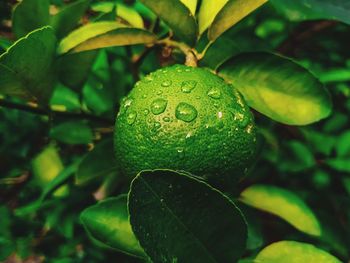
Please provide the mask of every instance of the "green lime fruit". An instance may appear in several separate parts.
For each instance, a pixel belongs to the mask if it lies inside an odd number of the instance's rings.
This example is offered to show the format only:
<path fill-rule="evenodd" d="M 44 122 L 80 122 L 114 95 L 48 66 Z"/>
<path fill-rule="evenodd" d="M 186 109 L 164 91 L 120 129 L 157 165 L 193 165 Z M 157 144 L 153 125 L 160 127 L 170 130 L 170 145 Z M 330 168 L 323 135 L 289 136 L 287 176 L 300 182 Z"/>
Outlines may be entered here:
<path fill-rule="evenodd" d="M 194 68 L 182 65 L 174 65 L 156 71 L 150 74 L 137 83 L 127 97 L 122 100 L 121 107 L 116 121 L 115 132 L 115 151 L 117 160 L 123 173 L 128 176 L 133 177 L 142 170 L 163 169 L 169 169 L 188 172 L 194 175 L 203 177 L 214 183 L 226 184 L 227 180 L 235 179 L 235 181 L 247 171 L 253 160 L 256 150 L 256 130 L 252 114 L 242 97 L 235 88 L 207 69 L 201 68 Z"/>

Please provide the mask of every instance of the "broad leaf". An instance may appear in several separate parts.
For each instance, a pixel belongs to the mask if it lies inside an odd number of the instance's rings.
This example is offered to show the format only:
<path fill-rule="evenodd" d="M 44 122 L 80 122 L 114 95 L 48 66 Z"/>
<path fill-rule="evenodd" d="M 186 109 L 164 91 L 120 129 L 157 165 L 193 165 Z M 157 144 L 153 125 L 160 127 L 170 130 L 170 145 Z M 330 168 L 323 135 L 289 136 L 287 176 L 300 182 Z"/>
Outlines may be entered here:
<path fill-rule="evenodd" d="M 281 241 L 272 244 L 262 250 L 257 256 L 253 262 L 260 263 L 299 263 L 303 262 L 314 263 L 342 263 L 339 260 L 330 254 L 318 248 L 313 245 L 305 243 L 293 241 Z"/>
<path fill-rule="evenodd" d="M 154 262 L 186 262 L 190 259 L 192 263 L 234 262 L 241 256 L 244 251 L 247 235 L 247 227 L 240 211 L 235 204 L 220 192 L 199 180 L 181 173 L 168 170 L 157 170 L 153 171 L 143 171 L 133 180 L 129 194 L 128 205 L 132 228 L 142 247 Z"/>
<path fill-rule="evenodd" d="M 329 94 L 322 84 L 307 70 L 289 59 L 277 55 L 261 52 L 254 53 L 243 53 L 227 61 L 219 67 L 218 74 L 228 81 L 242 93 L 249 106 L 276 121 L 291 125 L 306 125 L 317 121 L 326 117 L 330 114 L 332 107 L 331 100 Z"/>
<path fill-rule="evenodd" d="M 214 20 L 214 19 L 219 12 L 229 0 L 202 0 L 198 16 L 199 33 L 202 34 L 211 24 Z"/>
<path fill-rule="evenodd" d="M 94 62 L 97 56 L 98 52 L 97 50 L 88 51 L 84 52 L 70 54 L 70 53 L 60 57 L 57 61 L 58 67 L 58 75 L 61 82 L 67 86 L 76 90 L 80 89 L 84 83 L 87 79 L 91 71 Z"/>
<path fill-rule="evenodd" d="M 89 6 L 90 0 L 79 0 L 62 8 L 58 13 L 51 17 L 51 21 L 50 23 L 51 25 L 54 29 L 58 37 L 61 38 L 71 31 L 73 29 L 74 29 L 77 24 Z"/>
<path fill-rule="evenodd" d="M 191 12 L 194 16 L 195 14 L 197 5 L 198 1 L 199 0 L 180 0 Z"/>
<path fill-rule="evenodd" d="M 139 13 L 133 8 L 128 6 L 121 3 L 109 2 L 97 2 L 92 5 L 92 10 L 96 12 L 108 13 L 113 12 L 113 11 L 115 7 L 115 12 L 117 16 L 121 18 L 131 25 L 131 26 L 139 28 L 144 28 L 144 24 L 143 19 Z"/>
<path fill-rule="evenodd" d="M 126 26 L 116 22 L 95 22 L 82 27 L 74 31 L 61 41 L 58 49 L 58 53 L 61 54 L 69 52 L 79 52 L 96 49 L 114 46 L 121 46 L 126 45 L 141 44 L 152 43 L 156 40 L 156 36 L 150 32 L 142 29 L 136 28 L 126 27 Z"/>
<path fill-rule="evenodd" d="M 337 156 L 341 157 L 350 156 L 350 131 L 345 131 L 347 132 L 342 133 L 337 139 L 336 145 L 335 146 L 337 154 Z"/>
<path fill-rule="evenodd" d="M 178 0 L 165 0 L 161 1 L 155 0 L 140 0 L 162 19 L 174 32 L 175 36 L 179 37 L 182 40 L 190 45 L 194 45 L 196 41 L 197 37 L 197 24 L 194 16 L 188 8 L 183 3 Z"/>
<path fill-rule="evenodd" d="M 4 53 L 0 57 L 0 83 L 4 84 L 4 86 L 0 86 L 0 92 L 11 95 L 18 95 L 31 99 L 35 98 L 42 102 L 47 102 L 51 94 L 53 82 L 51 79 L 53 76 L 53 63 L 55 55 L 56 43 L 56 38 L 53 31 L 50 27 L 45 27 L 34 31 L 16 42 Z"/>
<path fill-rule="evenodd" d="M 59 155 L 57 149 L 54 145 L 49 145 L 33 159 L 32 164 L 32 168 L 33 174 L 35 178 L 38 183 L 44 186 L 55 178 L 64 168 L 63 164 Z"/>
<path fill-rule="evenodd" d="M 35 29 L 40 28 L 44 26 L 49 25 L 50 20 L 49 11 L 49 0 L 24 0 L 18 4 L 15 8 L 12 15 L 13 29 L 14 34 L 19 38 L 24 36 Z"/>
<path fill-rule="evenodd" d="M 300 197 L 290 191 L 277 187 L 266 185 L 254 185 L 244 190 L 241 194 L 240 199 L 243 203 L 264 211 L 271 213 L 285 220 L 299 230 L 308 234 L 316 236 L 321 236 L 321 227 L 319 221 L 311 210 Z"/>
<path fill-rule="evenodd" d="M 298 0 L 299 1 L 291 0 L 269 0 L 273 5 L 290 19 L 294 21 L 307 20 L 323 19 L 327 19 L 338 20 L 345 23 L 350 24 L 350 2 L 347 0 Z"/>
<path fill-rule="evenodd" d="M 245 17 L 258 8 L 267 2 L 267 0 L 229 0 L 216 16 L 213 22 L 209 28 L 208 35 L 209 40 L 213 41 L 218 38 L 221 34 L 231 27 L 233 26 Z"/>
<path fill-rule="evenodd" d="M 82 122 L 72 121 L 68 122 L 65 122 L 55 126 L 50 130 L 50 137 L 64 143 L 69 144 L 86 144 L 91 142 L 93 138 L 93 134 L 91 129 L 89 126 Z"/>
<path fill-rule="evenodd" d="M 86 230 L 92 238 L 122 252 L 140 257 L 146 257 L 143 250 L 140 246 L 138 241 L 132 231 L 128 216 L 127 205 L 127 195 L 122 195 L 115 198 L 109 198 L 102 201 L 97 204 L 86 209 L 82 212 L 80 218 Z"/>
<path fill-rule="evenodd" d="M 350 166 L 349 157 L 345 158 L 346 157 L 341 158 L 341 157 L 339 158 L 329 159 L 324 162 L 330 167 L 336 170 L 337 171 L 341 172 L 345 172 L 350 173 Z"/>
<path fill-rule="evenodd" d="M 95 178 L 100 177 L 106 177 L 111 174 L 115 174 L 117 170 L 116 164 L 114 156 L 113 145 L 113 140 L 108 139 L 95 146 L 95 148 L 85 156 L 79 165 L 76 175 L 76 184 L 83 184 Z"/>

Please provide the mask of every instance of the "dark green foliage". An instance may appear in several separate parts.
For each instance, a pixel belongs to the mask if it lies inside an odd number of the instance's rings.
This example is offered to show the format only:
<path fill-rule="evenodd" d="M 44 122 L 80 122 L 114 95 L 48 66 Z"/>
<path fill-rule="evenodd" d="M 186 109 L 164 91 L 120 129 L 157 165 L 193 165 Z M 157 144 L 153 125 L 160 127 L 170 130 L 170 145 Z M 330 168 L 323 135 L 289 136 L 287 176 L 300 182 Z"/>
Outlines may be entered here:
<path fill-rule="evenodd" d="M 0 262 L 98 263 L 102 262 L 149 263 L 237 262 L 284 262 L 348 262 L 350 258 L 350 35 L 350 5 L 348 0 L 214 0 L 112 0 L 108 1 L 86 0 L 10 0 L 0 2 Z M 259 153 L 247 176 L 223 193 L 209 185 L 201 175 L 191 175 L 184 171 L 159 170 L 142 172 L 134 179 L 124 175 L 114 157 L 112 141 L 115 121 L 122 100 L 138 80 L 162 67 L 184 63 L 208 68 L 236 86 L 252 109 L 258 132 Z"/>

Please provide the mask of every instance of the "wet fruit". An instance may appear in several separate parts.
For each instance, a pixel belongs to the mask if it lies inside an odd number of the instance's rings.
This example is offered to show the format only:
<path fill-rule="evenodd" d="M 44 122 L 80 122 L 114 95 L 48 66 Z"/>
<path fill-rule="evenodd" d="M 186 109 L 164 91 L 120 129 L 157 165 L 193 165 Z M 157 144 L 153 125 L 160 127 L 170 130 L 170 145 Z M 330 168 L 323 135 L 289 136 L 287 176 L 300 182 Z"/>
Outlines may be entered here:
<path fill-rule="evenodd" d="M 186 171 L 195 175 L 201 176 L 215 183 L 225 183 L 231 179 L 235 180 L 243 174 L 250 165 L 254 157 L 256 148 L 256 132 L 252 114 L 241 96 L 232 86 L 208 70 L 201 68 L 193 68 L 182 65 L 177 65 L 157 70 L 138 82 L 128 96 L 122 101 L 115 128 L 115 153 L 122 172 L 128 176 L 133 177 L 142 170 L 160 168 Z"/>

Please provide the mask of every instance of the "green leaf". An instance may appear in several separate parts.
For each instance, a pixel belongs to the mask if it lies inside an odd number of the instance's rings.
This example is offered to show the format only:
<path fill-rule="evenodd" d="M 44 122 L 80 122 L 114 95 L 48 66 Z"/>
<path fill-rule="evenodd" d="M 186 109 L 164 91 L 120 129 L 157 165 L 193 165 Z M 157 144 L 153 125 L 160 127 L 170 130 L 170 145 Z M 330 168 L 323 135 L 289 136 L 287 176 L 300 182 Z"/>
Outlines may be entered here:
<path fill-rule="evenodd" d="M 199 0 L 180 0 L 191 12 L 194 16 L 195 14 L 197 5 L 198 1 Z"/>
<path fill-rule="evenodd" d="M 306 125 L 317 121 L 326 117 L 331 113 L 332 105 L 329 94 L 320 82 L 307 70 L 289 59 L 277 55 L 261 52 L 254 53 L 244 53 L 232 58 L 219 67 L 218 71 L 221 76 L 229 82 L 241 92 L 249 105 L 256 110 L 276 121 L 291 125 Z"/>
<path fill-rule="evenodd" d="M 350 131 L 345 131 L 345 132 L 341 134 L 338 138 L 335 146 L 337 154 L 337 156 L 341 157 L 350 156 Z"/>
<path fill-rule="evenodd" d="M 58 53 L 61 54 L 69 52 L 80 52 L 90 50 L 115 46 L 152 43 L 156 40 L 156 36 L 152 33 L 143 29 L 128 27 L 119 23 L 106 21 L 107 22 L 98 22 L 89 24 L 74 31 L 61 41 L 58 48 Z"/>
<path fill-rule="evenodd" d="M 209 40 L 213 41 L 218 38 L 221 34 L 231 27 L 233 26 L 245 17 L 258 8 L 267 2 L 267 0 L 229 0 L 225 5 L 218 13 L 215 18 L 208 31 L 208 36 Z"/>
<path fill-rule="evenodd" d="M 108 13 L 112 12 L 116 5 L 116 9 L 115 11 L 116 15 L 124 20 L 132 26 L 135 27 L 140 28 L 144 28 L 144 24 L 143 19 L 139 13 L 133 8 L 128 6 L 121 3 L 109 2 L 97 2 L 92 5 L 92 10 L 96 12 Z"/>
<path fill-rule="evenodd" d="M 154 171 L 144 171 L 138 174 L 131 184 L 128 200 L 128 206 L 132 228 L 142 247 L 154 262 L 187 262 L 191 258 L 191 263 L 224 262 L 236 262 L 244 251 L 247 237 L 247 227 L 240 211 L 235 204 L 220 192 L 201 181 L 185 174 L 167 170 L 156 170 Z"/>
<path fill-rule="evenodd" d="M 91 1 L 89 0 L 78 0 L 62 8 L 58 13 L 51 17 L 50 25 L 53 27 L 59 39 L 60 38 L 61 38 L 71 31 L 71 30 L 75 28 L 81 18 L 89 6 L 89 5 Z"/>
<path fill-rule="evenodd" d="M 293 193 L 287 190 L 278 187 L 266 185 L 253 185 L 244 190 L 241 194 L 240 199 L 243 203 L 275 215 L 283 219 L 292 225 L 297 229 L 305 233 L 316 236 L 321 236 L 321 227 L 318 220 L 312 211 L 303 200 Z"/>
<path fill-rule="evenodd" d="M 214 19 L 219 12 L 229 0 L 202 0 L 198 16 L 199 33 L 202 34 L 212 23 Z"/>
<path fill-rule="evenodd" d="M 91 72 L 92 66 L 97 56 L 98 52 L 97 50 L 88 51 L 84 52 L 70 54 L 70 53 L 60 57 L 57 61 L 58 69 L 58 75 L 61 82 L 67 86 L 73 89 L 77 90 L 81 89 L 81 88 Z"/>
<path fill-rule="evenodd" d="M 55 178 L 64 168 L 63 164 L 59 155 L 57 149 L 54 145 L 49 145 L 33 159 L 32 164 L 32 168 L 33 174 L 35 178 L 39 184 L 44 186 Z"/>
<path fill-rule="evenodd" d="M 155 0 L 141 0 L 141 2 L 151 9 L 155 13 L 174 31 L 174 35 L 178 37 L 185 42 L 190 45 L 194 45 L 197 39 L 197 33 L 198 27 L 194 16 L 188 8 L 183 3 L 178 0 L 165 0 L 161 1 Z"/>
<path fill-rule="evenodd" d="M 65 122 L 61 124 L 54 126 L 50 131 L 50 137 L 67 144 L 85 144 L 90 143 L 93 139 L 93 134 L 91 128 L 86 124 L 82 122 L 72 121 L 68 122 Z"/>
<path fill-rule="evenodd" d="M 317 0 L 301 0 L 297 1 L 293 0 L 269 0 L 273 5 L 290 19 L 294 21 L 308 20 L 323 19 L 327 19 L 338 20 L 347 24 L 350 24 L 350 15 L 349 0 L 327 0 L 323 1 Z"/>
<path fill-rule="evenodd" d="M 336 158 L 332 159 L 329 159 L 324 162 L 330 167 L 340 172 L 345 172 L 350 173 L 350 163 L 349 158 Z"/>
<path fill-rule="evenodd" d="M 342 263 L 338 259 L 326 252 L 318 248 L 313 245 L 305 243 L 293 241 L 281 241 L 272 244 L 262 250 L 257 256 L 254 262 L 259 263 L 297 263 L 301 262 L 316 263 Z"/>
<path fill-rule="evenodd" d="M 45 27 L 34 31 L 16 42 L 4 53 L 0 57 L 0 83 L 5 85 L 0 87 L 0 92 L 10 95 L 15 95 L 31 99 L 35 98 L 44 103 L 48 100 L 51 95 L 53 82 L 51 78 L 53 77 L 53 63 L 55 55 L 56 42 L 56 38 L 51 27 Z"/>
<path fill-rule="evenodd" d="M 132 231 L 128 216 L 127 205 L 127 198 L 125 194 L 120 196 L 106 199 L 93 206 L 89 207 L 82 212 L 80 218 L 86 230 L 92 238 L 97 240 L 115 249 L 128 254 L 140 257 L 146 257 L 143 250 L 140 246 L 138 241 Z"/>
<path fill-rule="evenodd" d="M 113 139 L 108 139 L 101 142 L 97 145 L 95 147 L 92 151 L 85 155 L 85 156 L 79 165 L 76 175 L 76 184 L 83 184 L 95 178 L 100 177 L 106 177 L 111 174 L 115 174 L 117 171 L 117 167 L 114 156 L 113 143 Z"/>
<path fill-rule="evenodd" d="M 216 69 L 222 64 L 226 61 L 233 56 L 238 54 L 241 53 L 241 49 L 237 46 L 236 39 L 232 39 L 231 37 L 227 37 L 223 35 L 217 39 L 208 49 L 205 53 L 205 56 L 199 62 L 201 66 L 206 66 L 211 68 L 215 70 Z"/>
<path fill-rule="evenodd" d="M 51 109 L 63 111 L 75 112 L 79 112 L 81 109 L 81 105 L 79 97 L 79 95 L 75 92 L 67 87 L 64 86 L 60 84 L 57 84 L 55 88 L 54 92 L 51 98 L 50 103 Z"/>
<path fill-rule="evenodd" d="M 24 36 L 35 29 L 40 28 L 44 26 L 49 25 L 50 18 L 49 13 L 49 0 L 43 0 L 39 1 L 37 0 L 23 0 L 16 6 L 13 12 L 12 18 L 13 26 L 13 31 L 15 35 L 19 38 Z"/>

